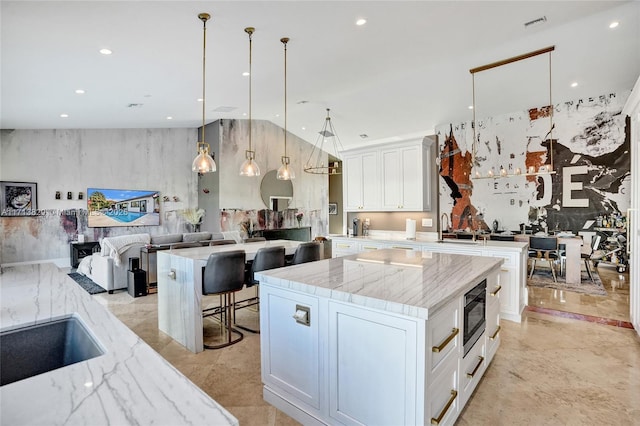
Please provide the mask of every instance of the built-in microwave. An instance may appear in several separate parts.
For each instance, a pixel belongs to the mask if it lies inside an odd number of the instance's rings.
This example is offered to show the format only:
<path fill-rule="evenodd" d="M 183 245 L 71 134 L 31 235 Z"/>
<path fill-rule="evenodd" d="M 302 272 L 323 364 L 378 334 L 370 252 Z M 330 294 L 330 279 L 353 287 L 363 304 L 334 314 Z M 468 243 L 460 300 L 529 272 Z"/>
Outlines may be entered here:
<path fill-rule="evenodd" d="M 486 308 L 486 279 L 465 294 L 464 299 L 464 312 L 463 335 L 463 348 L 465 356 L 485 331 L 486 323 L 486 318 L 485 314 Z"/>

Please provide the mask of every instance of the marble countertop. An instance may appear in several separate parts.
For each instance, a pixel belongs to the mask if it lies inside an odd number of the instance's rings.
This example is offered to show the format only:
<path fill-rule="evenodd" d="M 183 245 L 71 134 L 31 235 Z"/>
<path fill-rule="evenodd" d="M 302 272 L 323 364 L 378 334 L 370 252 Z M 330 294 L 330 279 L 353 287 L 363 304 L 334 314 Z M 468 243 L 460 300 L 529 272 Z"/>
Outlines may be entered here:
<path fill-rule="evenodd" d="M 449 247 L 468 248 L 498 248 L 510 251 L 522 252 L 527 249 L 528 245 L 526 242 L 516 241 L 501 241 L 487 240 L 486 242 L 481 240 L 477 241 L 466 240 L 446 239 L 441 242 L 437 241 L 437 237 L 426 236 L 426 237 L 417 236 L 416 240 L 409 240 L 405 238 L 403 233 L 395 233 L 391 232 L 367 236 L 366 237 L 360 236 L 355 237 L 341 236 L 332 236 L 331 239 L 334 240 L 344 239 L 352 241 L 390 243 L 401 243 L 404 245 L 418 245 L 422 246 L 429 245 Z"/>
<path fill-rule="evenodd" d="M 286 240 L 267 240 L 267 241 L 211 246 L 194 247 L 188 248 L 183 248 L 164 252 L 165 255 L 173 255 L 187 259 L 198 260 L 202 260 L 206 261 L 211 253 L 240 250 L 245 250 L 248 254 L 252 254 L 248 260 L 252 259 L 254 254 L 259 248 L 277 246 L 283 246 L 287 252 L 293 252 L 301 243 L 300 241 Z"/>
<path fill-rule="evenodd" d="M 179 372 L 64 273 L 51 263 L 2 268 L 0 275 L 0 329 L 4 331 L 42 322 L 76 313 L 106 350 L 104 355 L 0 387 L 0 408 L 2 425 L 127 425 L 142 424 L 171 425 L 238 425 L 238 420 Z"/>
<path fill-rule="evenodd" d="M 390 249 L 379 250 L 308 263 L 256 273 L 259 282 L 271 285 L 335 300 L 343 301 L 359 305 L 425 319 L 454 297 L 462 295 L 474 286 L 489 272 L 499 269 L 504 260 L 499 258 Z"/>

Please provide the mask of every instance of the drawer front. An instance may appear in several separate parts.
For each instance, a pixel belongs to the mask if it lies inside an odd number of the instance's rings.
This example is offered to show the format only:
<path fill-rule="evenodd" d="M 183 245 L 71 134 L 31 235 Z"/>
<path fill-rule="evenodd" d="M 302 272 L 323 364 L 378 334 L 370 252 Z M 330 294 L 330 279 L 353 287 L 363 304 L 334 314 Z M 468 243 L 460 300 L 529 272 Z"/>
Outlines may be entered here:
<path fill-rule="evenodd" d="M 460 387 L 462 394 L 460 403 L 463 407 L 473 392 L 481 378 L 486 368 L 486 346 L 485 337 L 481 338 L 461 361 L 460 378 Z"/>
<path fill-rule="evenodd" d="M 430 384 L 427 397 L 427 408 L 424 424 L 453 425 L 458 416 L 462 406 L 461 401 L 461 396 L 458 383 L 458 376 L 457 359 L 456 362 L 447 362 L 446 367 Z"/>
<path fill-rule="evenodd" d="M 486 327 L 485 333 L 486 337 L 486 343 L 487 347 L 486 352 L 486 361 L 487 365 L 492 359 L 496 352 L 500 342 L 500 335 L 501 331 L 500 324 L 500 304 L 496 305 L 488 306 L 487 310 Z"/>
<path fill-rule="evenodd" d="M 428 320 L 427 325 L 428 334 L 427 339 L 428 344 L 427 351 L 427 370 L 432 374 L 436 374 L 444 367 L 440 367 L 450 358 L 457 358 L 460 353 L 460 349 L 462 345 L 462 330 L 461 319 L 460 300 L 455 300 L 447 305 Z"/>
<path fill-rule="evenodd" d="M 380 243 L 364 242 L 359 244 L 359 252 L 366 252 L 373 251 L 385 248 L 385 244 Z"/>
<path fill-rule="evenodd" d="M 504 266 L 513 266 L 517 264 L 517 255 L 512 253 L 499 252 L 487 251 L 486 256 L 499 258 L 504 259 L 503 267 Z"/>
<path fill-rule="evenodd" d="M 398 249 L 408 250 L 417 251 L 421 251 L 421 247 L 420 246 L 402 243 L 394 243 L 390 244 L 386 244 L 385 248 Z"/>
<path fill-rule="evenodd" d="M 332 246 L 332 257 L 339 257 L 357 253 L 358 251 L 358 243 L 354 241 L 348 241 L 334 240 Z"/>

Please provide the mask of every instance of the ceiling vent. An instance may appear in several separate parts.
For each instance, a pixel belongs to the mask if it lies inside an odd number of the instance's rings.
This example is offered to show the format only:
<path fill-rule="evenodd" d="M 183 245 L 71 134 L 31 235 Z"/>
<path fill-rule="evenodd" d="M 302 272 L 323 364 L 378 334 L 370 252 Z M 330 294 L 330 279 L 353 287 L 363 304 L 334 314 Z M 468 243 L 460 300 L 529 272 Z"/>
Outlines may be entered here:
<path fill-rule="evenodd" d="M 223 112 L 225 113 L 234 111 L 238 107 L 226 106 L 219 106 L 212 111 L 217 112 Z"/>
<path fill-rule="evenodd" d="M 527 28 L 535 25 L 539 25 L 545 23 L 547 20 L 546 16 L 543 16 L 536 19 L 524 23 L 524 27 Z"/>
<path fill-rule="evenodd" d="M 131 103 L 126 106 L 128 108 L 140 108 L 144 105 L 140 103 Z"/>

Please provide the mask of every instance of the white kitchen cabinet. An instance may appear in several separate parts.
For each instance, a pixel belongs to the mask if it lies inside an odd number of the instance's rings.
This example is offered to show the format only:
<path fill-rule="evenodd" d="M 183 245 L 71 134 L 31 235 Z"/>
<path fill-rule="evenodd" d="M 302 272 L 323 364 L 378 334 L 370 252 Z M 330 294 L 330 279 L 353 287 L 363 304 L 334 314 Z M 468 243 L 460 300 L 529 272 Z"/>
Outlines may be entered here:
<path fill-rule="evenodd" d="M 417 381 L 419 360 L 424 352 L 424 346 L 419 350 L 417 345 L 419 341 L 418 332 L 424 323 L 411 318 L 407 318 L 339 302 L 329 301 L 329 338 L 328 351 L 329 393 L 329 415 L 332 423 L 338 423 L 346 425 L 408 425 L 417 423 L 417 392 L 420 385 Z"/>
<path fill-rule="evenodd" d="M 430 177 L 431 167 L 431 142 L 418 141 L 408 144 L 403 144 L 392 148 L 382 149 L 380 153 L 381 167 L 382 206 L 385 211 L 431 211 L 431 181 Z"/>
<path fill-rule="evenodd" d="M 343 176 L 344 202 L 346 211 L 374 211 L 380 209 L 379 162 L 379 155 L 378 151 L 370 151 L 368 152 L 360 152 L 344 155 L 343 162 L 344 171 Z"/>
<path fill-rule="evenodd" d="M 356 240 L 343 238 L 339 239 L 334 238 L 332 241 L 332 257 L 335 258 L 357 253 L 359 252 L 360 243 Z"/>
<path fill-rule="evenodd" d="M 269 309 L 260 309 L 261 339 L 261 369 L 262 381 L 271 388 L 276 389 L 289 395 L 315 414 L 319 414 L 321 400 L 320 396 L 323 383 L 320 358 L 320 333 L 319 302 L 317 298 L 307 295 L 263 285 L 259 286 L 261 304 Z M 299 310 L 308 310 L 308 324 L 296 320 L 293 316 Z"/>

